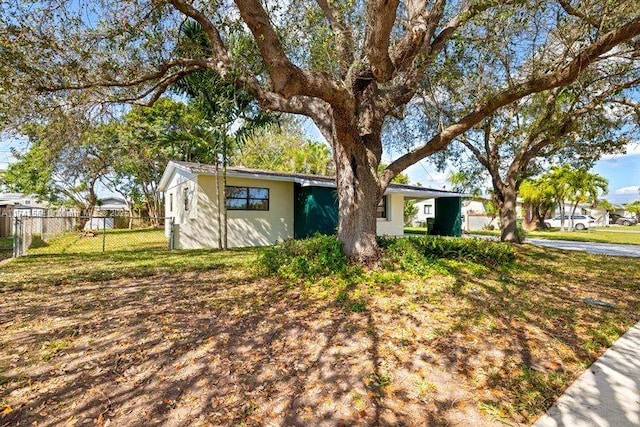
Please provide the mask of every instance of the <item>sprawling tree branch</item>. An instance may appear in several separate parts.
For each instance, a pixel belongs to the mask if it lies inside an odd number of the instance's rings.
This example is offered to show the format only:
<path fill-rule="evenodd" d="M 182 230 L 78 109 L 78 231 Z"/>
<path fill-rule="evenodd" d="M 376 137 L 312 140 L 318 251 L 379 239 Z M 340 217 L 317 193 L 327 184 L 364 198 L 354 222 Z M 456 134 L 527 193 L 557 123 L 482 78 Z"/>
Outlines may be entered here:
<path fill-rule="evenodd" d="M 382 82 L 390 80 L 394 74 L 395 66 L 389 55 L 390 39 L 391 31 L 395 22 L 399 0 L 373 0 L 367 2 L 366 13 L 367 24 L 366 33 L 364 44 L 365 53 L 369 61 L 371 72 L 375 80 Z"/>
<path fill-rule="evenodd" d="M 184 75 L 185 71 L 181 70 L 170 74 L 170 71 L 177 67 L 183 67 L 190 72 L 198 68 L 203 68 L 210 67 L 210 62 L 205 59 L 187 59 L 181 58 L 165 62 L 160 65 L 157 70 L 129 80 L 111 80 L 95 81 L 79 83 L 45 85 L 41 85 L 36 88 L 39 91 L 43 91 L 52 92 L 66 90 L 81 90 L 99 87 L 132 87 L 141 85 L 156 80 L 170 79 L 173 75 L 180 74 Z"/>
<path fill-rule="evenodd" d="M 379 101 L 384 108 L 386 114 L 409 102 L 415 95 L 419 87 L 419 82 L 424 78 L 423 71 L 426 67 L 444 48 L 447 42 L 455 33 L 459 27 L 495 5 L 492 1 L 488 1 L 469 5 L 445 23 L 441 30 L 435 34 L 442 17 L 446 1 L 436 1 L 427 16 L 425 25 L 415 25 L 413 33 L 407 35 L 404 40 L 400 42 L 394 56 L 398 68 L 406 69 L 406 75 L 404 79 L 400 79 L 398 83 L 380 91 Z M 416 59 L 421 51 L 424 55 Z M 503 3 L 507 4 L 514 2 L 510 0 Z"/>
<path fill-rule="evenodd" d="M 339 52 L 339 66 L 344 78 L 355 58 L 354 49 L 353 33 L 348 27 L 340 18 L 337 12 L 333 6 L 329 4 L 328 0 L 316 0 L 316 2 L 323 12 L 333 31 L 338 37 L 337 43 Z"/>
<path fill-rule="evenodd" d="M 203 13 L 196 9 L 190 4 L 183 0 L 169 0 L 174 7 L 185 15 L 193 19 L 200 24 L 207 36 L 210 42 L 217 60 L 213 68 L 224 77 L 227 73 L 230 62 L 226 48 L 219 32 L 215 26 Z"/>
<path fill-rule="evenodd" d="M 590 25 L 596 28 L 600 28 L 601 23 L 592 18 L 578 9 L 572 6 L 569 0 L 558 0 L 558 2 L 561 6 L 568 14 L 576 17 L 586 22 Z"/>
<path fill-rule="evenodd" d="M 552 73 L 526 81 L 519 85 L 505 90 L 497 94 L 455 123 L 449 126 L 434 136 L 425 144 L 400 157 L 390 164 L 381 177 L 381 185 L 387 186 L 394 177 L 403 170 L 425 157 L 443 149 L 457 136 L 463 133 L 500 108 L 530 94 L 569 84 L 576 80 L 582 70 L 595 61 L 602 55 L 621 43 L 626 41 L 640 34 L 640 18 L 636 18 L 630 22 L 606 34 L 584 49 L 569 63 Z"/>
<path fill-rule="evenodd" d="M 301 95 L 319 98 L 333 104 L 342 104 L 347 96 L 344 88 L 335 82 L 326 75 L 301 69 L 292 63 L 285 53 L 278 36 L 266 12 L 258 0 L 236 0 L 235 2 L 240 12 L 242 18 L 251 31 L 257 44 L 272 82 L 274 92 L 288 98 Z"/>

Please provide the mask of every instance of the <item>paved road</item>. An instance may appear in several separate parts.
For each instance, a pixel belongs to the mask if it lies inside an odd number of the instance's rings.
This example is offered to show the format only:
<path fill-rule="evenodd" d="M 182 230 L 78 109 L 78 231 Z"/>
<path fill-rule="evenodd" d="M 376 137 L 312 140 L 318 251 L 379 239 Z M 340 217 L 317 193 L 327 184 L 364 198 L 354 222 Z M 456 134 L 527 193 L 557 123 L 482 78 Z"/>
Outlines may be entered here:
<path fill-rule="evenodd" d="M 640 245 L 618 244 L 600 243 L 554 240 L 535 238 L 527 238 L 525 243 L 533 244 L 539 246 L 549 247 L 564 250 L 569 250 L 582 251 L 593 254 L 634 257 L 640 257 Z M 487 239 L 497 240 L 498 237 L 481 235 L 468 235 L 468 237 L 482 238 Z"/>
<path fill-rule="evenodd" d="M 585 242 L 567 241 L 532 238 L 527 238 L 526 242 L 536 245 L 555 248 L 565 250 L 570 250 L 583 251 L 588 253 L 606 255 L 634 257 L 640 257 L 640 245 L 616 244 L 601 243 Z"/>
<path fill-rule="evenodd" d="M 640 425 L 640 322 L 627 332 L 575 381 L 543 416 L 532 427 L 598 427 L 602 426 L 615 427 L 636 427 Z"/>

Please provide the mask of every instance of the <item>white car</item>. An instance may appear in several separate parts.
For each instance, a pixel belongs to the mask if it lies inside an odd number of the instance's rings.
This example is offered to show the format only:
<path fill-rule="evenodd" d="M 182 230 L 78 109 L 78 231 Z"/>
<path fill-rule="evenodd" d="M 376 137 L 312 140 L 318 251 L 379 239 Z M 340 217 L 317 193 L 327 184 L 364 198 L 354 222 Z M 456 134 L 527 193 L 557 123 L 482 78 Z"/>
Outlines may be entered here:
<path fill-rule="evenodd" d="M 586 215 L 573 215 L 573 225 L 574 229 L 579 230 L 583 230 L 589 228 L 595 224 L 595 220 L 593 217 Z M 554 227 L 555 228 L 561 228 L 561 216 L 559 215 L 547 220 L 546 218 L 545 223 L 548 228 Z M 564 225 L 567 229 L 570 225 L 569 215 L 564 215 Z"/>

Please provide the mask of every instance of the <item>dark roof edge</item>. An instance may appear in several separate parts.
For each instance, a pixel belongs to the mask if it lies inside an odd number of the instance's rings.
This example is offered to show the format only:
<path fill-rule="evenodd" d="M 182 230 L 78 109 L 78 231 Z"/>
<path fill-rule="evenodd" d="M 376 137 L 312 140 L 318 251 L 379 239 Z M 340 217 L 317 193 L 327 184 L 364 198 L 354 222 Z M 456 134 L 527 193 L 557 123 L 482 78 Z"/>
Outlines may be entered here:
<path fill-rule="evenodd" d="M 244 174 L 242 173 L 257 175 L 285 178 L 294 178 L 303 179 L 311 181 L 316 181 L 335 182 L 335 176 L 313 175 L 309 174 L 282 172 L 257 169 L 240 167 L 227 167 L 228 172 Z M 187 168 L 193 173 L 201 173 L 216 174 L 216 166 L 209 164 L 189 162 L 177 161 L 172 160 L 171 162 L 183 168 Z M 395 183 L 391 183 L 389 186 L 390 189 L 415 191 L 425 191 L 450 194 L 454 193 L 464 197 L 468 195 L 450 190 L 437 189 L 412 185 Z"/>

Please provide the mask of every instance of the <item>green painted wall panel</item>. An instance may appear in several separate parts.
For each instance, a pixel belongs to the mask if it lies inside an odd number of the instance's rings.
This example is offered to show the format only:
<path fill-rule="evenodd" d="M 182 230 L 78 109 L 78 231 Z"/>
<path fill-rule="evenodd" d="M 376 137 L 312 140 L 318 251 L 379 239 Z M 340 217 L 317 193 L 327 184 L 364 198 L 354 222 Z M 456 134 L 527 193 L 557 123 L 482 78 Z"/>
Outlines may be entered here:
<path fill-rule="evenodd" d="M 315 233 L 328 234 L 335 234 L 338 222 L 338 203 L 335 189 L 323 187 L 302 187 L 298 184 L 294 188 L 294 236 L 296 239 L 309 237 Z"/>
<path fill-rule="evenodd" d="M 461 236 L 462 232 L 461 205 L 461 197 L 443 197 L 435 199 L 435 219 L 433 225 L 432 234 L 446 236 Z"/>

